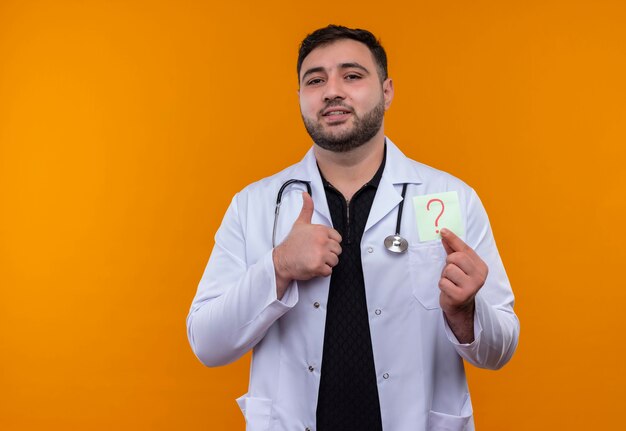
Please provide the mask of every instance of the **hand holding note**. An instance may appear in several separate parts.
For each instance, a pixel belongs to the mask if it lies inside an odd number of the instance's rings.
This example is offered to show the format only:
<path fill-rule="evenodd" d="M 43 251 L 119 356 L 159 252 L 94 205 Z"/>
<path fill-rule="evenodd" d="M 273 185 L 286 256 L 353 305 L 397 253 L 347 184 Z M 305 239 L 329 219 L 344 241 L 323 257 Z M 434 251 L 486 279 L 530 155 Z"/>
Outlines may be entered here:
<path fill-rule="evenodd" d="M 461 343 L 473 341 L 474 336 L 473 331 L 474 297 L 485 282 L 488 272 L 488 268 L 484 261 L 478 256 L 476 252 L 451 231 L 444 228 L 441 232 L 443 246 L 447 254 L 446 263 L 443 269 L 439 283 L 440 292 L 440 304 L 451 328 Z"/>

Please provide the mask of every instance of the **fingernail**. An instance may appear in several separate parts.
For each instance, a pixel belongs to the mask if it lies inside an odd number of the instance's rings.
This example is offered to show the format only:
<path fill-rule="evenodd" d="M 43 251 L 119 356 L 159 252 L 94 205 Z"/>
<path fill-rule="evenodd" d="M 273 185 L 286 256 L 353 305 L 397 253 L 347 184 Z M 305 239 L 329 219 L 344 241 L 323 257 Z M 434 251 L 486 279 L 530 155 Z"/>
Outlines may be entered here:
<path fill-rule="evenodd" d="M 440 231 L 442 235 L 447 235 L 449 232 L 450 231 L 446 228 L 442 228 L 441 231 Z"/>

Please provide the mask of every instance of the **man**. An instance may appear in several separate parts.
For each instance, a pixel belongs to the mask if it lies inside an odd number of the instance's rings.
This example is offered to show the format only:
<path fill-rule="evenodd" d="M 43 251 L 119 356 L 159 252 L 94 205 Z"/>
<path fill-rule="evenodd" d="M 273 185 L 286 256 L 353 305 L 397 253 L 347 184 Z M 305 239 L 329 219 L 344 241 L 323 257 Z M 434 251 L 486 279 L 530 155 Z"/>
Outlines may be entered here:
<path fill-rule="evenodd" d="M 394 92 L 384 49 L 370 32 L 329 25 L 310 34 L 301 44 L 298 61 L 299 96 L 302 118 L 315 145 L 300 163 L 249 186 L 235 196 L 216 235 L 214 248 L 187 320 L 189 340 L 196 355 L 207 366 L 227 365 L 253 348 L 249 392 L 238 400 L 249 430 L 472 430 L 474 425 L 462 358 L 479 367 L 498 369 L 510 359 L 517 345 L 519 323 L 513 311 L 513 295 L 498 253 L 484 208 L 473 190 L 454 177 L 406 158 L 384 134 L 384 113 L 391 104 Z M 458 202 L 459 236 L 445 228 L 433 239 L 419 226 L 418 199 L 433 196 L 429 204 L 444 206 L 450 191 Z M 280 213 L 273 205 L 278 195 Z"/>

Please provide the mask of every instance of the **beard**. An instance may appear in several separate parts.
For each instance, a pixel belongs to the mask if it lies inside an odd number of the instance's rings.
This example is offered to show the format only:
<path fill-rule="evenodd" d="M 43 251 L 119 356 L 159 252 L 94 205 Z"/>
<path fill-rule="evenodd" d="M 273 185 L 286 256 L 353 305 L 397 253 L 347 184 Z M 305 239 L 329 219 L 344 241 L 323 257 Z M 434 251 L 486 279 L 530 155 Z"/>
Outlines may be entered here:
<path fill-rule="evenodd" d="M 306 130 L 314 142 L 321 148 L 334 152 L 346 152 L 359 147 L 372 139 L 378 133 L 382 126 L 385 111 L 384 106 L 384 100 L 381 96 L 380 102 L 372 109 L 361 117 L 354 115 L 354 123 L 352 129 L 337 133 L 329 132 L 325 131 L 322 123 L 302 116 Z M 339 101 L 331 101 L 323 109 L 336 106 L 341 106 L 346 107 Z"/>

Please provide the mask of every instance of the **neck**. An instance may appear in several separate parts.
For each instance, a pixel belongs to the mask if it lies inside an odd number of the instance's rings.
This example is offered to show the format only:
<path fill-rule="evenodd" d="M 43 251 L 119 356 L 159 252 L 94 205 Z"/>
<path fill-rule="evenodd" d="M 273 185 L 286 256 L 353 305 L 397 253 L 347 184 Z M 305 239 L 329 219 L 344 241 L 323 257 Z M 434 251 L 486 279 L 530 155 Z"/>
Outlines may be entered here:
<path fill-rule="evenodd" d="M 384 154 L 384 134 L 382 126 L 381 130 L 369 141 L 355 149 L 341 153 L 334 152 L 315 146 L 314 151 L 319 168 L 326 179 L 348 200 L 367 182 L 374 176 L 381 164 Z"/>

